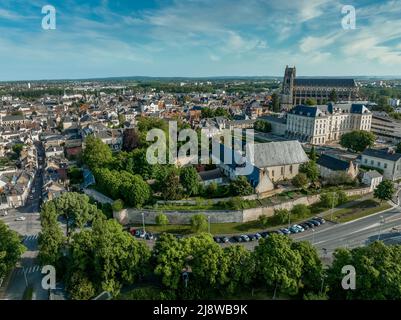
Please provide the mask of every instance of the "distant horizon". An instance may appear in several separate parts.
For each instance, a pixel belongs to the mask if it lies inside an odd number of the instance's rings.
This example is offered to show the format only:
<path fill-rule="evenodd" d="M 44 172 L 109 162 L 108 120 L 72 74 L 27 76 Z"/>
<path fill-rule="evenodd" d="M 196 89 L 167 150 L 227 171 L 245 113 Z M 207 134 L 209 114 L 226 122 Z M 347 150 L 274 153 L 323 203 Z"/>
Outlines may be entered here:
<path fill-rule="evenodd" d="M 283 76 L 273 76 L 269 75 L 259 76 L 246 75 L 240 76 L 224 76 L 226 75 L 218 76 L 145 76 L 141 75 L 139 76 L 103 76 L 99 77 L 77 78 L 60 78 L 38 79 L 28 79 L 6 80 L 0 80 L 0 83 L 27 82 L 39 82 L 76 81 L 97 81 L 118 80 L 122 81 L 137 80 L 137 81 L 156 80 L 160 79 L 163 80 L 205 80 L 245 80 L 260 79 L 273 80 L 275 79 L 282 80 Z M 401 75 L 345 75 L 341 76 L 319 75 L 308 75 L 298 76 L 295 78 L 315 78 L 319 79 L 324 78 L 346 79 L 365 80 L 373 79 L 382 80 L 401 80 Z"/>

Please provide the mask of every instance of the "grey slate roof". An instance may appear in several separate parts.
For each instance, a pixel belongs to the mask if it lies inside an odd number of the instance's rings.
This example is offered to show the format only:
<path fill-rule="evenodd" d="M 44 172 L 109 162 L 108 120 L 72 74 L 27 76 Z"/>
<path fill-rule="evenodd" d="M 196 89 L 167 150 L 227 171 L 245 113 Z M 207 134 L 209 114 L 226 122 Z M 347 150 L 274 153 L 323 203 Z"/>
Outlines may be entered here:
<path fill-rule="evenodd" d="M 304 163 L 310 161 L 298 140 L 293 140 L 291 141 L 273 142 L 265 143 L 261 143 L 255 144 L 254 153 L 254 165 L 259 168 L 296 164 Z"/>
<path fill-rule="evenodd" d="M 307 86 L 328 87 L 356 87 L 356 83 L 355 83 L 354 79 L 335 79 L 337 78 L 329 79 L 325 78 L 317 79 L 304 79 L 296 78 L 295 81 L 295 86 Z"/>
<path fill-rule="evenodd" d="M 330 156 L 328 155 L 322 154 L 317 161 L 317 164 L 321 166 L 329 169 L 335 171 L 347 171 L 350 166 L 349 162 L 344 161 Z"/>
<path fill-rule="evenodd" d="M 362 154 L 368 156 L 392 161 L 396 161 L 400 159 L 401 158 L 401 154 L 397 153 L 388 153 L 387 150 L 370 149 L 366 149 Z"/>

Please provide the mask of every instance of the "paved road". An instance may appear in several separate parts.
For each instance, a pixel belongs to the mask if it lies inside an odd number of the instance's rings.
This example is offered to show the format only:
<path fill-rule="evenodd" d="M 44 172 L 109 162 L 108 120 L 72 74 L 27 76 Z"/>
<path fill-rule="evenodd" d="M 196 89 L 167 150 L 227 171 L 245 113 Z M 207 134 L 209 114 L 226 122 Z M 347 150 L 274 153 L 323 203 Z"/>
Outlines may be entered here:
<path fill-rule="evenodd" d="M 41 281 L 42 277 L 38 263 L 36 258 L 38 253 L 37 242 L 38 233 L 41 229 L 39 217 L 39 211 L 42 199 L 44 156 L 44 151 L 41 145 L 37 142 L 36 146 L 38 155 L 42 160 L 38 162 L 41 169 L 37 170 L 32 186 L 31 191 L 25 206 L 21 208 L 7 210 L 8 215 L 0 218 L 13 230 L 24 236 L 23 243 L 27 247 L 27 251 L 22 256 L 19 266 L 14 269 L 10 278 L 5 294 L 5 299 L 16 300 L 22 299 L 27 284 L 34 287 L 34 295 L 33 299 L 44 300 L 48 297 L 47 292 L 41 288 Z M 16 221 L 16 218 L 24 216 L 27 219 L 24 221 Z"/>

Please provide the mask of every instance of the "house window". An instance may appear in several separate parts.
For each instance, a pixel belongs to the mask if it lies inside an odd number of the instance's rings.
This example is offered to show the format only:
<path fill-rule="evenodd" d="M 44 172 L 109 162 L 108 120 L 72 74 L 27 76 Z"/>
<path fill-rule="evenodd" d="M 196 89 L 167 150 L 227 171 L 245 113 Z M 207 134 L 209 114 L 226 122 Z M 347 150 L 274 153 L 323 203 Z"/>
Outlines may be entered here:
<path fill-rule="evenodd" d="M 272 177 L 274 177 L 274 170 L 272 170 Z"/>
<path fill-rule="evenodd" d="M 291 164 L 289 169 L 291 174 L 293 173 L 293 166 Z"/>
<path fill-rule="evenodd" d="M 366 158 L 364 162 L 365 162 L 366 165 L 368 162 L 368 160 Z"/>
<path fill-rule="evenodd" d="M 281 167 L 281 175 L 284 175 L 284 167 Z"/>
<path fill-rule="evenodd" d="M 387 167 L 387 163 L 384 163 L 384 169 L 388 168 Z"/>
<path fill-rule="evenodd" d="M 379 168 L 381 166 L 381 162 L 378 161 L 377 164 Z"/>
<path fill-rule="evenodd" d="M 374 160 L 371 160 L 371 164 L 373 167 L 374 163 Z"/>

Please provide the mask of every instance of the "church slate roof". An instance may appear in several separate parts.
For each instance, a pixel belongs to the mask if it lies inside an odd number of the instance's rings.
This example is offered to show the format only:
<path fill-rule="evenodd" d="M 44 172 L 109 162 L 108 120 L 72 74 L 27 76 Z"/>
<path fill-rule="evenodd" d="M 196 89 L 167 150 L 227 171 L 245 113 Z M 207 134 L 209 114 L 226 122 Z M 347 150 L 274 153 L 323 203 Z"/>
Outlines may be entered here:
<path fill-rule="evenodd" d="M 291 141 L 274 142 L 264 143 L 259 143 L 255 145 L 254 152 L 254 165 L 259 168 L 262 168 L 275 166 L 279 166 L 304 163 L 310 161 L 298 140 L 293 140 Z"/>
<path fill-rule="evenodd" d="M 324 87 L 356 87 L 356 84 L 354 79 L 326 78 L 316 79 L 308 78 L 302 79 L 297 77 L 294 81 L 295 86 L 303 86 Z"/>

